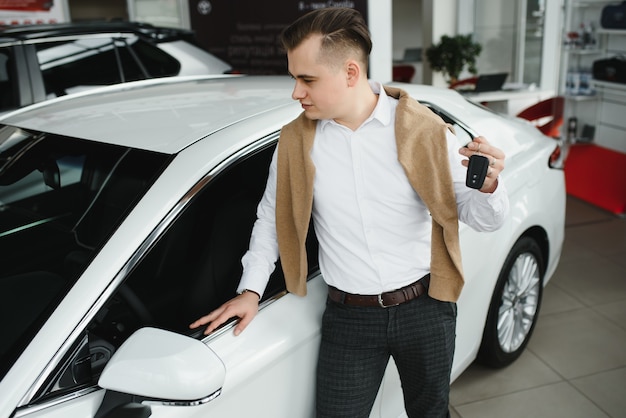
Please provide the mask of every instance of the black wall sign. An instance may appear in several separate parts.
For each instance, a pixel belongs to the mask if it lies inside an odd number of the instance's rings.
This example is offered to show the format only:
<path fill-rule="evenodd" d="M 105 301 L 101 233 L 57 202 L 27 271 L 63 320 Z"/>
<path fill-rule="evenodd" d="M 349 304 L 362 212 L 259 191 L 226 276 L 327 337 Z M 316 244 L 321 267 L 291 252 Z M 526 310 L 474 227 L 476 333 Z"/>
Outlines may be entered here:
<path fill-rule="evenodd" d="M 287 65 L 286 54 L 278 42 L 278 35 L 283 29 L 300 16 L 314 9 L 326 7 L 350 7 L 358 10 L 367 22 L 367 0 L 339 0 L 333 1 L 305 0 L 189 0 L 191 28 L 195 31 L 198 43 L 201 47 L 229 63 L 235 71 L 247 74 L 287 74 Z"/>

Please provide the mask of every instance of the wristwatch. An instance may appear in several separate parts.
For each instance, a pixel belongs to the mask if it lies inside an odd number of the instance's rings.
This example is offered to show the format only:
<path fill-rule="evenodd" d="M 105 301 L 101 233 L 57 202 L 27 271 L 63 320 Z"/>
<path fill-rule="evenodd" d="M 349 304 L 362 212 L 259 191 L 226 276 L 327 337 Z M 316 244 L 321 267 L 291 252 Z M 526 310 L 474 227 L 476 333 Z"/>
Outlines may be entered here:
<path fill-rule="evenodd" d="M 248 292 L 253 293 L 259 298 L 260 301 L 261 297 L 256 291 L 255 291 L 248 289 L 243 289 L 240 293 L 239 291 L 239 295 L 241 295 Z"/>

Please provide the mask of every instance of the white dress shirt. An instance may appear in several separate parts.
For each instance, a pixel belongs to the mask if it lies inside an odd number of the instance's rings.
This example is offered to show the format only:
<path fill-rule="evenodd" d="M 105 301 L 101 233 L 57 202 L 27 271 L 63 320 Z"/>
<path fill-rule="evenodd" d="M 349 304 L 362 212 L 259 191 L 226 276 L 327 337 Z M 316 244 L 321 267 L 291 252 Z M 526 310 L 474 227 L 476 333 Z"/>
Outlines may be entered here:
<path fill-rule="evenodd" d="M 371 83 L 379 98 L 373 113 L 359 128 L 354 131 L 331 120 L 318 120 L 311 157 L 316 168 L 312 212 L 315 230 L 319 243 L 319 261 L 322 274 L 328 284 L 350 293 L 375 294 L 399 288 L 416 281 L 430 271 L 431 218 L 425 205 L 410 185 L 403 169 L 398 161 L 394 129 L 395 111 L 398 101 L 387 96 L 379 83 Z M 278 256 L 275 227 L 276 155 L 273 156 L 266 190 L 257 210 L 258 219 L 253 230 L 249 250 L 242 260 L 244 271 L 238 290 L 248 289 L 263 293 Z M 485 231 L 498 229 L 508 212 L 508 201 L 501 179 L 495 192 L 490 195 L 465 186 L 466 168 L 460 163 L 464 157 L 457 152 L 461 145 L 450 131 L 447 136 L 449 158 L 460 220 L 476 230 Z"/>

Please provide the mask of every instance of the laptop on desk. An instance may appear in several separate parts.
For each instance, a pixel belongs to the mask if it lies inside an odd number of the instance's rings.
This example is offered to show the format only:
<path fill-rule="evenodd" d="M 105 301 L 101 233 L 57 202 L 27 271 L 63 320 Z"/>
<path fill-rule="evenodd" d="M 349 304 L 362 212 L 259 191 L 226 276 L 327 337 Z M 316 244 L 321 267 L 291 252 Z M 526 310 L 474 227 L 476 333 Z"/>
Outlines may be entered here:
<path fill-rule="evenodd" d="M 407 62 L 421 62 L 422 60 L 422 48 L 405 48 L 404 53 L 402 61 Z"/>
<path fill-rule="evenodd" d="M 472 89 L 465 90 L 462 92 L 471 94 L 497 91 L 501 90 L 509 74 L 505 72 L 503 73 L 483 74 L 478 76 L 475 87 L 476 88 Z"/>

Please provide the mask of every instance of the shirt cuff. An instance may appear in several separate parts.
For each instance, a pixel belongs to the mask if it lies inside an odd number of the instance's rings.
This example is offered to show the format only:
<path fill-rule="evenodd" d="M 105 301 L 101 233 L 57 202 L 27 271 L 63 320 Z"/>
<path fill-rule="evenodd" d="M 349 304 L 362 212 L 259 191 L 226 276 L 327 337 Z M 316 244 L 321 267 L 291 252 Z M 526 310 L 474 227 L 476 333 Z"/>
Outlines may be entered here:
<path fill-rule="evenodd" d="M 262 297 L 266 287 L 269 280 L 264 274 L 244 273 L 241 279 L 238 287 L 236 291 L 239 293 L 246 289 L 258 293 Z"/>
<path fill-rule="evenodd" d="M 497 187 L 494 192 L 485 194 L 487 197 L 487 202 L 492 208 L 496 214 L 500 214 L 507 211 L 508 207 L 508 195 L 506 187 L 500 176 L 498 178 L 498 183 Z"/>

